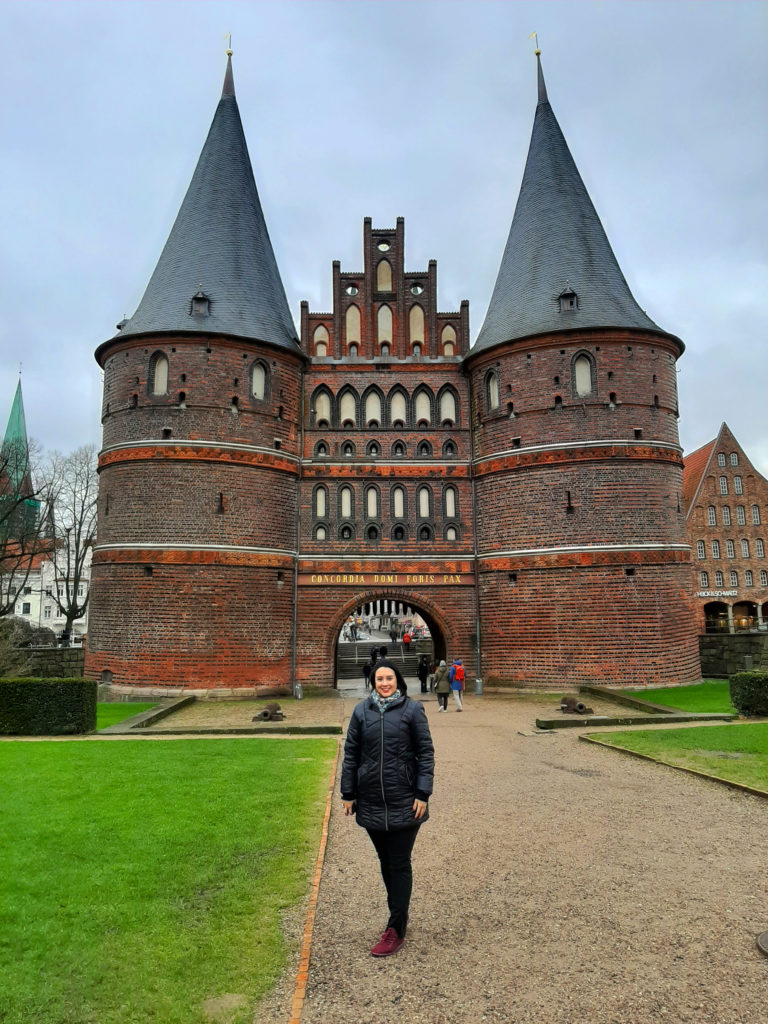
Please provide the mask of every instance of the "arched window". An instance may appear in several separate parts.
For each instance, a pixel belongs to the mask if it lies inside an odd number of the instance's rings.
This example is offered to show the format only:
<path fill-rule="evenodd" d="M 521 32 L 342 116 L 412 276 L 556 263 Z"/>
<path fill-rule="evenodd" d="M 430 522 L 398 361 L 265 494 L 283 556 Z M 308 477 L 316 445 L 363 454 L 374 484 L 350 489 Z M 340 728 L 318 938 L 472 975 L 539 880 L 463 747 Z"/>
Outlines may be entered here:
<path fill-rule="evenodd" d="M 445 390 L 440 397 L 440 421 L 442 424 L 447 423 L 454 424 L 456 421 L 456 400 L 454 394 L 449 390 Z"/>
<path fill-rule="evenodd" d="M 378 458 L 381 453 L 380 445 L 375 441 L 371 441 L 367 446 L 366 451 L 367 455 L 373 458 Z"/>
<path fill-rule="evenodd" d="M 342 426 L 347 425 L 356 425 L 356 405 L 354 393 L 350 390 L 346 390 L 341 396 L 339 408 L 339 419 Z"/>
<path fill-rule="evenodd" d="M 392 450 L 392 456 L 400 458 L 406 456 L 406 448 L 404 442 L 398 441 L 393 445 Z"/>
<path fill-rule="evenodd" d="M 377 488 L 371 486 L 366 489 L 366 514 L 367 518 L 372 519 L 378 518 L 379 511 L 379 494 Z"/>
<path fill-rule="evenodd" d="M 386 305 L 379 306 L 377 317 L 377 334 L 379 346 L 392 342 L 392 313 L 390 307 Z"/>
<path fill-rule="evenodd" d="M 331 399 L 329 393 L 323 390 L 315 394 L 314 402 L 315 412 L 315 426 L 330 426 L 331 418 Z"/>
<path fill-rule="evenodd" d="M 370 391 L 365 398 L 365 423 L 369 426 L 373 424 L 380 425 L 382 421 L 382 408 L 381 399 L 379 393 L 375 391 Z"/>
<path fill-rule="evenodd" d="M 457 514 L 457 493 L 455 488 L 451 486 L 445 487 L 444 496 L 444 517 L 450 519 L 456 518 Z"/>
<path fill-rule="evenodd" d="M 499 381 L 498 376 L 495 371 L 489 371 L 486 377 L 486 392 L 487 402 L 489 410 L 494 410 L 498 408 L 500 403 Z"/>
<path fill-rule="evenodd" d="M 252 364 L 250 372 L 250 387 L 252 397 L 258 400 L 263 400 L 267 397 L 268 391 L 268 371 L 264 363 L 260 362 L 256 362 Z"/>
<path fill-rule="evenodd" d="M 354 343 L 349 345 L 349 356 L 355 359 L 358 355 L 358 345 Z"/>
<path fill-rule="evenodd" d="M 746 513 L 744 505 L 738 505 L 736 509 L 737 517 L 737 521 L 738 525 L 746 525 Z M 730 525 L 730 520 L 729 523 L 723 525 Z"/>
<path fill-rule="evenodd" d="M 704 540 L 697 540 L 697 558 L 701 559 L 705 559 L 706 555 L 705 543 Z"/>
<path fill-rule="evenodd" d="M 760 510 L 758 504 L 753 504 L 751 507 L 752 524 L 756 525 L 760 525 L 761 521 L 760 516 Z"/>
<path fill-rule="evenodd" d="M 456 332 L 454 327 L 450 325 L 446 325 L 443 329 L 441 334 L 442 350 L 444 356 L 452 356 L 455 354 L 456 342 Z"/>
<path fill-rule="evenodd" d="M 432 497 L 430 488 L 426 486 L 423 486 L 419 488 L 417 495 L 418 509 L 418 514 L 420 518 L 430 518 L 431 506 L 431 497 Z"/>
<path fill-rule="evenodd" d="M 160 352 L 155 352 L 151 358 L 150 363 L 149 374 L 150 392 L 154 395 L 163 395 L 167 393 L 168 389 L 168 375 L 169 365 L 168 360 L 164 353 Z"/>
<path fill-rule="evenodd" d="M 350 458 L 354 456 L 355 452 L 355 448 L 353 443 L 347 440 L 342 446 L 342 455 L 346 458 Z"/>
<path fill-rule="evenodd" d="M 314 498 L 314 517 L 320 519 L 324 519 L 327 514 L 327 489 L 323 486 L 319 486 L 315 489 Z"/>
<path fill-rule="evenodd" d="M 399 390 L 392 394 L 390 405 L 390 420 L 393 426 L 397 426 L 404 427 L 407 421 L 407 402 L 405 393 Z"/>
<path fill-rule="evenodd" d="M 451 440 L 449 440 L 444 443 L 443 448 L 443 455 L 447 458 L 452 458 L 456 456 L 457 451 L 455 443 Z"/>
<path fill-rule="evenodd" d="M 352 304 L 347 309 L 345 317 L 346 331 L 346 343 L 348 347 L 354 343 L 359 345 L 361 338 L 361 317 L 359 309 L 356 305 Z"/>
<path fill-rule="evenodd" d="M 343 486 L 340 491 L 339 498 L 339 503 L 340 515 L 342 519 L 349 519 L 353 518 L 353 493 L 351 487 L 347 486 Z"/>
<path fill-rule="evenodd" d="M 323 458 L 328 456 L 329 450 L 327 443 L 324 441 L 319 441 L 315 447 L 315 456 Z"/>
<path fill-rule="evenodd" d="M 319 357 L 323 357 L 327 355 L 327 349 L 329 341 L 329 335 L 325 326 L 321 325 L 314 330 L 314 347 L 315 355 Z"/>
<path fill-rule="evenodd" d="M 707 571 L 702 571 L 700 574 L 700 585 L 702 589 L 708 588 L 709 584 L 709 577 Z"/>
<path fill-rule="evenodd" d="M 405 519 L 406 497 L 404 487 L 397 486 L 392 489 L 392 514 L 395 519 Z"/>
<path fill-rule="evenodd" d="M 326 526 L 322 525 L 318 525 L 315 530 L 315 540 L 327 540 L 327 530 Z"/>
<path fill-rule="evenodd" d="M 405 540 L 406 534 L 405 528 L 401 525 L 397 524 L 392 531 L 392 539 L 397 541 L 401 541 Z"/>
<path fill-rule="evenodd" d="M 448 526 L 445 530 L 445 540 L 453 541 L 457 539 L 458 535 L 456 527 L 452 526 Z"/>
<path fill-rule="evenodd" d="M 419 541 L 430 541 L 432 538 L 432 531 L 430 527 L 426 525 L 422 525 L 419 529 Z"/>
<path fill-rule="evenodd" d="M 422 440 L 417 447 L 417 456 L 422 457 L 430 457 L 432 454 L 432 447 L 430 443 L 426 440 Z"/>
<path fill-rule="evenodd" d="M 367 528 L 366 532 L 366 536 L 368 540 L 373 541 L 377 541 L 379 538 L 379 530 L 376 525 L 372 525 Z"/>
<path fill-rule="evenodd" d="M 420 390 L 415 397 L 415 420 L 417 424 L 422 424 L 431 425 L 431 404 L 429 394 L 424 390 Z"/>
<path fill-rule="evenodd" d="M 343 540 L 351 540 L 354 535 L 353 527 L 348 524 L 344 524 L 341 528 L 339 532 L 340 538 Z"/>
<path fill-rule="evenodd" d="M 379 292 L 392 292 L 392 271 L 390 263 L 385 259 L 381 259 L 377 265 L 376 278 L 376 290 Z"/>
<path fill-rule="evenodd" d="M 409 317 L 409 332 L 411 345 L 418 343 L 424 344 L 424 314 L 421 306 L 417 305 L 413 305 L 410 310 Z"/>
<path fill-rule="evenodd" d="M 592 361 L 588 355 L 581 353 L 575 357 L 572 366 L 572 370 L 573 392 L 576 397 L 583 397 L 591 394 L 593 390 L 593 365 Z"/>

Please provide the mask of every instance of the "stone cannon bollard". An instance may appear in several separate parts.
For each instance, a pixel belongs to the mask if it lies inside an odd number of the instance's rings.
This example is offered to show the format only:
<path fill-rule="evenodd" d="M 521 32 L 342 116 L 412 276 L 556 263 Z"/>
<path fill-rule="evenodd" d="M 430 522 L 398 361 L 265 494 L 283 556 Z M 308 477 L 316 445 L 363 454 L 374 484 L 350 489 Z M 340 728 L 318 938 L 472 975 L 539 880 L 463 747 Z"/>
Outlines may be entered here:
<path fill-rule="evenodd" d="M 270 702 L 258 713 L 253 717 L 252 721 L 280 721 L 284 720 L 284 715 L 279 703 L 275 702 Z"/>

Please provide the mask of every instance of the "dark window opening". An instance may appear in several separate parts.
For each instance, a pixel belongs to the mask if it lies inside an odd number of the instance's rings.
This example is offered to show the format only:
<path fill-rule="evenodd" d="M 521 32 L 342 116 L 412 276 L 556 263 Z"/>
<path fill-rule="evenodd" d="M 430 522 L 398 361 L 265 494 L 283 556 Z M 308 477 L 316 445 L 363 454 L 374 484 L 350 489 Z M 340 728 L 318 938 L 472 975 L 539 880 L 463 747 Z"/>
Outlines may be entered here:
<path fill-rule="evenodd" d="M 637 440 L 642 439 L 643 433 L 642 429 L 640 428 L 634 428 L 634 438 Z"/>

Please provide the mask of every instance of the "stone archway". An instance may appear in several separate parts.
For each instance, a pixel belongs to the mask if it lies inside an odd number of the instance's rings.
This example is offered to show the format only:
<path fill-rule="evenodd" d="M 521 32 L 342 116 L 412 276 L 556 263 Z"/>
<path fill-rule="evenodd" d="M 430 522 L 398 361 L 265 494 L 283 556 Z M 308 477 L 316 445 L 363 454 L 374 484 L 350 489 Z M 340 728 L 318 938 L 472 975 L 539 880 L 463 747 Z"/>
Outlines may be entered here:
<path fill-rule="evenodd" d="M 407 674 L 414 675 L 413 663 L 422 652 L 438 660 L 446 657 L 448 627 L 440 610 L 422 596 L 385 590 L 358 593 L 352 598 L 345 601 L 331 621 L 325 639 L 334 667 L 334 686 L 338 688 L 340 677 L 349 678 L 351 666 L 346 664 L 349 652 L 345 651 L 346 658 L 341 659 L 339 636 L 346 621 L 356 609 L 386 602 L 417 613 L 428 627 L 430 635 L 429 642 L 416 641 L 411 652 L 398 641 L 393 644 L 386 636 L 374 637 L 368 636 L 358 644 L 359 650 L 355 651 L 355 666 L 359 665 L 359 676 L 362 681 L 362 665 L 369 658 L 371 646 L 387 645 L 393 655 L 404 659 Z"/>

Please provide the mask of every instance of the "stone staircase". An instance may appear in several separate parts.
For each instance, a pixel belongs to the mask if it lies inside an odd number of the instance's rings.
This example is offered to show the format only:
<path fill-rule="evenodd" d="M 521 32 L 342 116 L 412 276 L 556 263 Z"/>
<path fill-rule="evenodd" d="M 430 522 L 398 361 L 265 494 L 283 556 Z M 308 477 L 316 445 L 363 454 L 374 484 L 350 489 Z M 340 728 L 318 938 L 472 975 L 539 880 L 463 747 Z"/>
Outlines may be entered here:
<path fill-rule="evenodd" d="M 387 658 L 397 664 L 404 676 L 415 676 L 418 662 L 422 654 L 432 657 L 432 640 L 416 640 L 406 645 L 399 641 L 393 643 L 385 640 L 372 639 L 356 642 L 340 642 L 338 646 L 337 659 L 337 680 L 363 679 L 363 665 L 370 660 L 370 651 L 373 646 L 389 648 Z"/>

